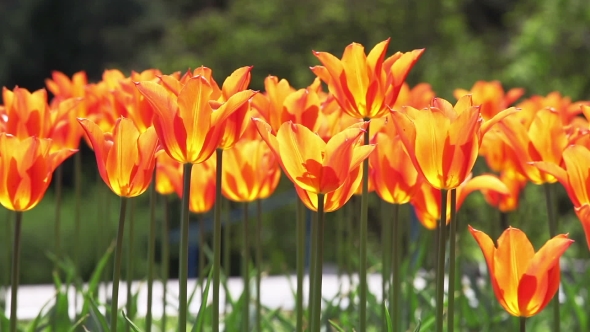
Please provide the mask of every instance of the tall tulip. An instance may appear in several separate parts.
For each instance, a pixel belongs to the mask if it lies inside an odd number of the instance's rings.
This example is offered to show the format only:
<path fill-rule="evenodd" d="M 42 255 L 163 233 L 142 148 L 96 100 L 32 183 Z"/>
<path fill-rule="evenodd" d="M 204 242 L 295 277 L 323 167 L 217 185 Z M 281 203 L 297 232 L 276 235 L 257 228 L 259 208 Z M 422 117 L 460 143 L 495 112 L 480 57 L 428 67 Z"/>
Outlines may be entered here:
<path fill-rule="evenodd" d="M 97 124 L 87 119 L 78 119 L 86 133 L 95 153 L 100 176 L 110 189 L 121 198 L 121 204 L 117 237 L 114 265 L 111 310 L 111 329 L 116 331 L 118 316 L 118 298 L 120 271 L 122 255 L 122 242 L 124 235 L 125 212 L 128 198 L 138 196 L 146 191 L 151 181 L 155 166 L 156 154 L 159 148 L 157 135 L 153 127 L 141 133 L 131 119 L 120 118 L 116 121 L 112 132 L 103 132 Z"/>
<path fill-rule="evenodd" d="M 20 243 L 22 224 L 22 213 L 35 207 L 42 199 L 51 181 L 52 175 L 56 168 L 67 158 L 77 151 L 66 148 L 51 152 L 51 139 L 42 139 L 35 137 L 20 138 L 6 133 L 0 133 L 0 204 L 7 208 L 16 212 L 16 218 L 13 243 L 11 297 L 10 331 L 15 332 L 17 321 L 17 296 L 19 280 L 20 256 Z"/>

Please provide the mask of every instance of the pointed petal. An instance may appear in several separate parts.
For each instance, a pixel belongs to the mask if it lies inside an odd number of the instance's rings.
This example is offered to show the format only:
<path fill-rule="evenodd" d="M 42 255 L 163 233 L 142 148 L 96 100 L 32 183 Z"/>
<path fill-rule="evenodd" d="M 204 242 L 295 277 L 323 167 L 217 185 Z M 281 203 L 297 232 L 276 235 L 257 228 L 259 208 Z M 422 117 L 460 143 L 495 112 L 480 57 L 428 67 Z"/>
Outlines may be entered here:
<path fill-rule="evenodd" d="M 549 275 L 550 271 L 559 265 L 559 260 L 565 251 L 574 241 L 567 238 L 567 235 L 563 234 L 550 239 L 534 256 L 520 282 L 518 290 L 519 305 L 522 316 L 529 317 L 534 315 L 542 310 L 553 297 L 559 288 L 559 274 L 550 280 Z"/>
<path fill-rule="evenodd" d="M 518 289 L 521 278 L 525 273 L 529 265 L 535 254 L 534 250 L 525 233 L 518 229 L 514 228 L 508 228 L 503 233 L 498 240 L 498 245 L 494 257 L 494 275 L 497 281 L 499 290 L 503 293 L 503 297 L 506 303 L 505 309 L 510 313 L 516 316 L 521 316 L 519 306 Z"/>

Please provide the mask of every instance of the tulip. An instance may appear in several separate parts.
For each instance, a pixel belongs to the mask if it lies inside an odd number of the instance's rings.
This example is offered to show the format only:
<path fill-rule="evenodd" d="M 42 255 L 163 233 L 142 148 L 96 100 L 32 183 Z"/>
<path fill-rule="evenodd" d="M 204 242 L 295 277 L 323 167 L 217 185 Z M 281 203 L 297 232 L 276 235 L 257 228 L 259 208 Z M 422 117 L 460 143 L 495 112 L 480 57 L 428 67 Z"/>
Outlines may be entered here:
<path fill-rule="evenodd" d="M 50 151 L 52 143 L 51 139 L 42 139 L 34 137 L 29 137 L 22 139 L 7 133 L 0 133 L 0 181 L 0 204 L 10 210 L 22 212 L 34 208 L 42 199 L 51 181 L 53 172 L 67 158 L 77 151 L 72 149 L 62 149 L 52 152 Z"/>
<path fill-rule="evenodd" d="M 328 53 L 314 51 L 314 55 L 322 62 L 323 66 L 316 66 L 310 69 L 328 85 L 329 90 L 334 96 L 345 112 L 354 117 L 363 119 L 370 118 L 379 118 L 387 115 L 387 106 L 395 104 L 398 94 L 405 79 L 411 69 L 423 53 L 424 49 L 415 50 L 405 53 L 398 52 L 385 60 L 385 56 L 389 43 L 389 39 L 379 43 L 366 56 L 363 45 L 352 43 L 346 47 L 341 60 Z"/>
<path fill-rule="evenodd" d="M 87 119 L 78 119 L 88 136 L 95 153 L 100 176 L 110 189 L 117 195 L 123 197 L 137 197 L 146 191 L 151 181 L 155 163 L 155 154 L 158 150 L 158 139 L 153 127 L 141 134 L 131 119 L 119 118 L 115 124 L 112 133 L 105 133 L 93 122 Z"/>
<path fill-rule="evenodd" d="M 181 163 L 199 163 L 208 159 L 213 153 L 219 144 L 223 136 L 224 129 L 221 125 L 230 115 L 250 99 L 255 93 L 250 90 L 240 91 L 232 96 L 224 103 L 214 109 L 210 103 L 214 87 L 204 76 L 197 75 L 189 79 L 183 87 L 178 91 L 178 95 L 162 86 L 150 81 L 146 81 L 135 83 L 139 90 L 153 106 L 155 111 L 154 124 L 157 133 L 163 147 L 172 158 Z"/>
<path fill-rule="evenodd" d="M 475 104 L 480 105 L 481 116 L 486 120 L 492 119 L 498 113 L 508 108 L 525 93 L 523 88 L 515 88 L 511 89 L 505 93 L 500 82 L 496 81 L 487 82 L 485 81 L 477 81 L 469 91 L 462 89 L 454 89 L 454 96 L 458 99 L 468 94 L 472 95 L 473 101 Z"/>
<path fill-rule="evenodd" d="M 519 317 L 531 317 L 542 311 L 558 291 L 560 282 L 560 271 L 559 260 L 566 250 L 574 241 L 568 238 L 566 234 L 557 235 L 551 239 L 536 253 L 525 233 L 518 229 L 510 227 L 504 231 L 497 242 L 497 247 L 488 235 L 469 226 L 469 230 L 481 248 L 488 267 L 493 290 L 499 303 L 509 314 Z"/>
<path fill-rule="evenodd" d="M 343 185 L 349 175 L 373 150 L 374 146 L 360 145 L 359 139 L 364 133 L 367 123 L 356 124 L 335 135 L 326 143 L 318 136 L 304 126 L 290 122 L 283 123 L 274 137 L 270 125 L 259 119 L 253 119 L 256 123 L 260 135 L 280 161 L 281 166 L 289 179 L 300 188 L 315 194 L 326 194 L 336 190 Z"/>
<path fill-rule="evenodd" d="M 582 224 L 586 237 L 589 249 L 590 249 L 590 150 L 586 147 L 577 145 L 573 145 L 566 148 L 563 152 L 563 167 L 557 164 L 546 162 L 535 162 L 534 165 L 540 170 L 552 175 L 562 184 L 574 206 L 575 212 Z"/>
<path fill-rule="evenodd" d="M 455 106 L 443 99 L 435 98 L 430 108 L 422 110 L 418 110 L 412 107 L 405 107 L 403 111 L 391 111 L 396 128 L 405 147 L 416 168 L 432 186 L 438 189 L 453 189 L 460 185 L 471 171 L 477 157 L 479 148 L 483 135 L 496 123 L 516 111 L 515 109 L 508 109 L 499 113 L 493 118 L 484 122 L 480 114 L 479 107 L 473 105 L 470 94 L 459 99 Z"/>

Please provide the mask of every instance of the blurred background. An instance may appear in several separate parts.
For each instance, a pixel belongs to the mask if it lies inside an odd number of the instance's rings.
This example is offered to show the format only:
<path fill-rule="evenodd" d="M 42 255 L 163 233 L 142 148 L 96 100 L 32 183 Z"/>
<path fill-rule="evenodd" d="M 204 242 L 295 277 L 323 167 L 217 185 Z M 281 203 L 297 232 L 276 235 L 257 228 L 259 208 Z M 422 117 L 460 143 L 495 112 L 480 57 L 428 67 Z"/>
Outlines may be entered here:
<path fill-rule="evenodd" d="M 575 100 L 590 99 L 590 7 L 585 0 L 235 0 L 0 0 L 0 85 L 11 89 L 16 85 L 33 90 L 41 88 L 54 69 L 69 75 L 85 69 L 91 82 L 100 80 L 103 70 L 116 67 L 127 73 L 155 67 L 166 73 L 204 65 L 212 68 L 218 82 L 239 66 L 254 65 L 251 88 L 263 90 L 263 79 L 269 75 L 285 78 L 298 89 L 312 82 L 313 76 L 308 67 L 319 64 L 311 50 L 328 51 L 340 57 L 345 46 L 353 42 L 363 43 L 368 51 L 378 42 L 391 37 L 389 53 L 426 47 L 425 52 L 412 71 L 408 81 L 411 85 L 428 81 L 439 96 L 453 101 L 452 92 L 457 87 L 468 89 L 478 80 L 500 80 L 505 88 L 524 87 L 527 96 L 559 91 Z M 114 224 L 105 227 L 96 221 L 96 216 L 116 222 L 118 200 L 110 198 L 112 208 L 98 207 L 93 203 L 99 195 L 109 196 L 96 188 L 96 167 L 91 152 L 84 156 L 86 183 L 84 197 L 90 204 L 84 208 L 86 248 L 64 248 L 69 252 L 79 251 L 84 256 L 82 274 L 88 276 L 115 232 Z M 51 248 L 53 197 L 50 189 L 43 203 L 25 216 L 22 283 L 51 282 L 51 262 L 45 255 Z M 279 224 L 271 213 L 265 216 L 265 259 L 267 270 L 273 273 L 290 272 L 294 266 L 294 235 L 285 233 L 285 224 Z M 71 235 L 73 208 L 70 177 L 65 172 L 66 190 L 62 215 L 65 239 Z M 142 258 L 146 251 L 147 213 L 145 208 L 137 208 L 137 252 Z M 464 206 L 470 221 L 489 218 L 491 210 L 486 210 L 482 195 L 478 195 Z M 545 226 L 544 206 L 536 203 L 542 199 L 541 188 L 534 186 L 525 194 L 532 205 L 521 213 L 540 213 L 540 220 Z M 571 212 L 571 205 L 561 191 L 561 210 L 570 220 L 571 229 L 579 233 L 580 226 Z M 378 251 L 378 209 L 372 207 L 373 250 Z M 327 261 L 334 261 L 338 255 L 335 248 L 327 246 Z M 293 212 L 293 205 L 272 213 L 280 217 Z M 137 202 L 138 207 L 148 203 L 145 196 Z M 138 260 L 138 269 L 145 268 L 145 261 Z M 284 180 L 279 190 L 291 187 Z M 580 237 L 580 248 L 585 250 L 584 239 Z M 178 218 L 173 214 L 171 222 L 176 223 Z M 63 166 L 71 170 L 71 161 Z"/>

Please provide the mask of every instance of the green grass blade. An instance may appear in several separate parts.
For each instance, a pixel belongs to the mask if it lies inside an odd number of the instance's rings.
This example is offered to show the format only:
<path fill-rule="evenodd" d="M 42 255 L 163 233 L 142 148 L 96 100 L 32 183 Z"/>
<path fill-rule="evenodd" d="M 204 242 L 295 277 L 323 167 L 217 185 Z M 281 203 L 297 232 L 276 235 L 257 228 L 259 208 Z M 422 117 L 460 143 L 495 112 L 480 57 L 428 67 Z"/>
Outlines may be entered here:
<path fill-rule="evenodd" d="M 345 330 L 341 327 L 337 325 L 334 321 L 330 320 L 329 321 L 330 325 L 335 328 L 338 332 L 345 332 Z"/>
<path fill-rule="evenodd" d="M 90 315 L 97 324 L 101 329 L 101 331 L 106 332 L 110 331 L 110 328 L 105 316 L 101 313 L 94 299 L 87 293 L 86 293 L 84 297 L 85 297 L 85 304 L 88 304 L 90 312 Z"/>
<path fill-rule="evenodd" d="M 47 312 L 46 313 L 45 308 L 51 303 L 53 299 L 49 299 L 42 307 L 39 313 L 34 320 L 30 322 L 27 326 L 26 331 L 29 332 L 33 332 L 37 331 L 40 323 L 44 318 L 48 317 L 48 313 L 52 311 Z M 1 313 L 2 315 L 0 319 L 1 320 L 0 325 L 0 331 L 8 331 L 9 326 L 4 326 L 3 323 L 5 318 L 7 323 L 8 322 L 10 321 L 4 316 L 4 312 L 2 311 Z"/>
<path fill-rule="evenodd" d="M 383 304 L 385 311 L 385 316 L 387 328 L 387 331 L 389 332 L 393 331 L 393 325 L 391 319 L 391 317 L 387 308 L 387 305 Z"/>
<path fill-rule="evenodd" d="M 414 332 L 420 332 L 421 328 L 421 320 L 419 320 L 417 325 L 415 329 L 414 328 Z M 432 325 L 434 322 L 434 320 L 431 321 L 433 322 L 429 325 Z"/>
<path fill-rule="evenodd" d="M 141 331 L 129 318 L 126 314 L 125 311 L 122 311 L 122 315 L 126 322 L 134 332 L 141 332 Z"/>
<path fill-rule="evenodd" d="M 210 269 L 205 289 L 201 299 L 201 303 L 199 311 L 197 315 L 197 319 L 195 324 L 192 329 L 193 332 L 198 332 L 202 331 L 204 323 L 205 317 L 205 310 L 207 306 L 207 300 L 212 277 L 213 269 Z"/>
<path fill-rule="evenodd" d="M 75 332 L 80 325 L 90 316 L 88 315 L 84 315 L 86 316 L 82 316 L 68 331 L 69 332 Z"/>

